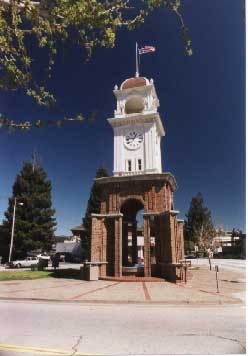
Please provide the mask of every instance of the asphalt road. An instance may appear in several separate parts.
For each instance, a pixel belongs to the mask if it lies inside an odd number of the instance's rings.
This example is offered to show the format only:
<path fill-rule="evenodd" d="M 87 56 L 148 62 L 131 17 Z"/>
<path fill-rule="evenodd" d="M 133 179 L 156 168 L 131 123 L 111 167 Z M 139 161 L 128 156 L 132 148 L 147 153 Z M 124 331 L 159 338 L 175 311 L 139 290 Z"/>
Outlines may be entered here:
<path fill-rule="evenodd" d="M 246 260 L 236 259 L 216 259 L 212 258 L 214 259 L 211 259 L 212 266 L 217 265 L 220 267 L 218 268 L 229 269 L 238 270 L 242 272 L 245 272 L 246 268 Z M 198 259 L 191 259 L 192 264 L 195 265 L 199 264 L 200 265 L 209 265 L 209 259 L 207 258 L 200 258 Z"/>
<path fill-rule="evenodd" d="M 0 344 L 0 356 L 35 355 L 39 354 L 46 355 L 75 355 L 79 352 L 85 354 L 111 355 L 118 354 L 126 355 L 145 354 L 236 354 L 245 353 L 245 307 L 240 305 L 196 306 L 192 305 L 186 306 L 120 304 L 111 305 L 101 304 L 80 304 L 1 301 L 0 306 L 1 323 Z M 45 349 L 54 349 L 53 353 Z M 11 349 L 15 345 L 18 349 Z"/>

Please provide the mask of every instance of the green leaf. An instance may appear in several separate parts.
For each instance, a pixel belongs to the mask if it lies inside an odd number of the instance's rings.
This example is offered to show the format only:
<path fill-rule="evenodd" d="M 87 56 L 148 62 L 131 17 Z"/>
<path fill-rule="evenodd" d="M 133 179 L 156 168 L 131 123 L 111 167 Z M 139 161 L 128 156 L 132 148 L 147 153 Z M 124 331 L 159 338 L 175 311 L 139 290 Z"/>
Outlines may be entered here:
<path fill-rule="evenodd" d="M 57 128 L 61 128 L 62 124 L 62 120 L 57 120 L 56 123 Z"/>
<path fill-rule="evenodd" d="M 84 119 L 84 117 L 81 113 L 77 115 L 75 119 L 79 121 L 83 121 Z"/>
<path fill-rule="evenodd" d="M 90 123 L 91 122 L 95 121 L 95 120 L 97 116 L 98 112 L 96 110 L 92 112 L 89 118 Z"/>
<path fill-rule="evenodd" d="M 45 125 L 44 121 L 40 120 L 37 120 L 35 124 L 35 127 L 39 128 L 43 128 Z"/>

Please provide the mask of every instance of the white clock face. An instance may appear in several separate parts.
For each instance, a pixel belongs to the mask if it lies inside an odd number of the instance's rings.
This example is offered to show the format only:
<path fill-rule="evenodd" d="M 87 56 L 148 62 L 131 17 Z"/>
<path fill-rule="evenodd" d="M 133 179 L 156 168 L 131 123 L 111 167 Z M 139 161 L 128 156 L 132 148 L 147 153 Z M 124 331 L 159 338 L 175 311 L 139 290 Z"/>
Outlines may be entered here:
<path fill-rule="evenodd" d="M 124 142 L 126 146 L 130 149 L 134 149 L 138 148 L 141 144 L 143 140 L 143 134 L 138 132 L 134 130 L 132 131 L 130 131 L 124 138 Z"/>

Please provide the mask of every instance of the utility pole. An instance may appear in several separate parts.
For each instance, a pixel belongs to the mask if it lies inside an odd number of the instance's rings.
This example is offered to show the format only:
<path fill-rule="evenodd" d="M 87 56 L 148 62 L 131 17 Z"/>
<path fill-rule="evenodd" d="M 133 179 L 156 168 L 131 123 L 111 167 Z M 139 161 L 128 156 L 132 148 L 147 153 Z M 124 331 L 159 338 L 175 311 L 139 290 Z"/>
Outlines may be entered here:
<path fill-rule="evenodd" d="M 13 218 L 12 223 L 11 240 L 10 244 L 9 259 L 9 264 L 11 261 L 13 246 L 14 235 L 15 221 L 16 207 L 17 203 L 17 199 L 15 196 L 14 201 Z M 23 203 L 21 202 L 19 203 L 17 204 L 19 205 L 23 205 Z"/>

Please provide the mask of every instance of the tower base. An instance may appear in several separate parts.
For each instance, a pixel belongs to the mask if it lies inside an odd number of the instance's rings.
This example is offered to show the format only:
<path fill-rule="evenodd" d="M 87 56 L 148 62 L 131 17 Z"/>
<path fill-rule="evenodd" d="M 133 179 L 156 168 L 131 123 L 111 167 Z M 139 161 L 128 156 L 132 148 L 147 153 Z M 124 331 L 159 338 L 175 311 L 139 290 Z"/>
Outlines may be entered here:
<path fill-rule="evenodd" d="M 173 198 L 173 193 L 176 189 L 176 182 L 174 177 L 169 173 L 153 174 L 130 176 L 100 178 L 95 181 L 102 187 L 101 208 L 100 214 L 92 214 L 91 257 L 91 262 L 98 261 L 107 261 L 107 264 L 102 264 L 99 268 L 101 278 L 112 277 L 120 279 L 128 274 L 138 278 L 163 278 L 175 282 L 182 277 L 179 266 L 179 261 L 184 257 L 183 228 L 183 222 L 176 219 L 178 211 L 174 211 Z M 136 265 L 138 261 L 137 226 L 136 216 L 139 210 L 143 210 L 143 248 L 144 266 L 140 269 L 140 264 Z M 151 246 L 151 236 L 155 241 L 155 246 Z M 134 266 L 132 271 L 130 264 Z"/>

